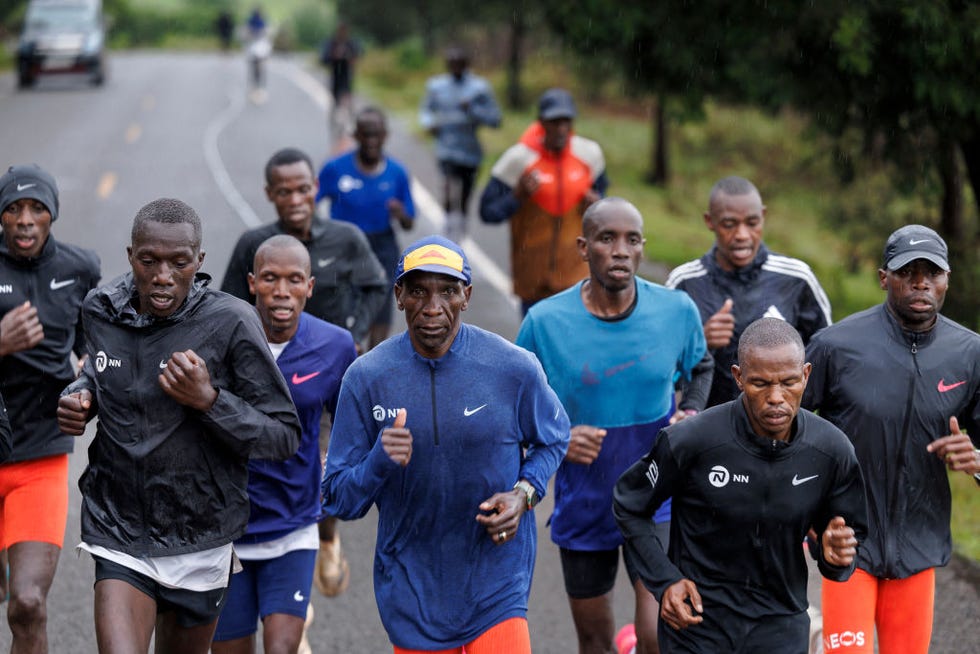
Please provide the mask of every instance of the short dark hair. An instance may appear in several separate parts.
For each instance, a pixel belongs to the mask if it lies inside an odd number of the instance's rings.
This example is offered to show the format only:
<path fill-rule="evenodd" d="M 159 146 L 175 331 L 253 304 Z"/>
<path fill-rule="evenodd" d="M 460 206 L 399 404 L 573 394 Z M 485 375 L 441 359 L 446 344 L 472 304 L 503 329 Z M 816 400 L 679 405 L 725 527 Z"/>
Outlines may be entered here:
<path fill-rule="evenodd" d="M 624 206 L 630 209 L 638 215 L 642 224 L 642 215 L 637 207 L 628 200 L 622 197 L 614 196 L 609 196 L 598 200 L 590 205 L 583 214 L 582 221 L 582 235 L 587 237 L 594 228 L 598 222 L 598 214 L 612 205 L 617 205 Z"/>
<path fill-rule="evenodd" d="M 147 204 L 140 209 L 134 219 L 131 232 L 131 242 L 135 242 L 146 223 L 151 222 L 170 224 L 190 224 L 193 230 L 194 250 L 199 251 L 201 246 L 202 236 L 201 220 L 195 210 L 181 200 L 170 198 L 160 198 Z"/>
<path fill-rule="evenodd" d="M 718 180 L 713 186 L 709 195 L 709 207 L 720 193 L 729 196 L 740 196 L 754 193 L 759 194 L 758 190 L 752 182 L 742 177 L 736 176 L 730 176 Z"/>
<path fill-rule="evenodd" d="M 305 162 L 310 169 L 311 173 L 315 173 L 314 166 L 309 156 L 304 152 L 296 148 L 288 147 L 280 150 L 273 154 L 266 164 L 264 172 L 265 178 L 267 184 L 272 184 L 272 173 L 275 168 L 300 162 Z"/>
<path fill-rule="evenodd" d="M 801 364 L 805 358 L 805 348 L 797 329 L 784 320 L 778 318 L 764 317 L 755 321 L 748 326 L 742 334 L 739 340 L 737 352 L 739 366 L 743 365 L 748 350 L 759 348 L 773 348 L 788 345 L 795 345 L 800 352 Z"/>
<path fill-rule="evenodd" d="M 387 117 L 384 111 L 379 107 L 375 105 L 369 105 L 364 107 L 357 112 L 355 118 L 355 125 L 365 119 L 371 116 L 377 117 L 385 128 L 387 129 Z"/>
<path fill-rule="evenodd" d="M 279 234 L 270 237 L 261 243 L 255 253 L 253 260 L 253 270 L 258 273 L 258 267 L 257 263 L 262 255 L 263 257 L 267 251 L 277 249 L 292 249 L 302 253 L 303 262 L 307 275 L 311 275 L 311 265 L 308 251 L 305 245 L 298 239 L 291 235 L 285 234 Z"/>

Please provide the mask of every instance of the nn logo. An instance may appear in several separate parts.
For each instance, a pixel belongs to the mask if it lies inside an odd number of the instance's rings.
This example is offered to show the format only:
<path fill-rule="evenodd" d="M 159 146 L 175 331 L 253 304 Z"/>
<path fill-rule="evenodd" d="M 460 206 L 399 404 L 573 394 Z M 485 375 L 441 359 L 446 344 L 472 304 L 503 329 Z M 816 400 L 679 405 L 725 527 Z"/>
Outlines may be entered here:
<path fill-rule="evenodd" d="M 380 405 L 375 405 L 372 409 L 373 418 L 378 422 L 383 422 L 387 417 L 392 419 L 397 418 L 398 408 L 385 408 Z"/>
<path fill-rule="evenodd" d="M 100 350 L 96 355 L 95 360 L 95 367 L 98 372 L 104 372 L 108 367 L 117 368 L 121 368 L 121 361 L 122 360 L 108 357 L 105 352 Z"/>
<path fill-rule="evenodd" d="M 749 483 L 749 476 L 744 474 L 730 474 L 726 467 L 719 465 L 715 465 L 709 472 L 708 479 L 710 484 L 717 488 L 721 488 L 725 486 L 730 482 L 735 483 Z"/>

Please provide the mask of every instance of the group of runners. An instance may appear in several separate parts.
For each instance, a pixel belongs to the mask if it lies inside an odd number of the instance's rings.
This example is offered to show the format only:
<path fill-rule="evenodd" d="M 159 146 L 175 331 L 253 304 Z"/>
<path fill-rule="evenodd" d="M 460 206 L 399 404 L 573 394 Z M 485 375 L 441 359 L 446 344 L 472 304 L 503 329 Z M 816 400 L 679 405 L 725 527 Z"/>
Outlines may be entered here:
<path fill-rule="evenodd" d="M 387 118 L 376 106 L 356 113 L 353 150 L 316 169 L 308 155 L 290 147 L 274 153 L 265 167 L 265 192 L 278 218 L 239 237 L 218 293 L 202 271 L 201 217 L 186 202 L 164 198 L 141 207 L 132 222 L 128 273 L 103 284 L 97 254 L 54 239 L 51 225 L 61 214 L 55 178 L 35 165 L 12 166 L 0 179 L 0 391 L 7 406 L 0 418 L 0 539 L 14 651 L 47 651 L 46 602 L 65 534 L 68 454 L 92 417 L 100 418 L 82 479 L 81 548 L 95 560 L 95 622 L 99 651 L 176 651 L 253 652 L 261 621 L 264 651 L 304 652 L 312 585 L 330 597 L 344 592 L 350 573 L 335 523 L 378 511 L 374 580 L 379 613 L 395 652 L 530 653 L 527 611 L 538 538 L 532 512 L 555 479 L 551 539 L 557 544 L 579 652 L 808 652 L 807 550 L 823 575 L 823 650 L 894 654 L 929 651 L 935 570 L 951 558 L 949 470 L 980 476 L 980 455 L 967 433 L 980 433 L 980 336 L 940 315 L 951 269 L 945 241 L 925 225 L 908 225 L 887 237 L 878 274 L 885 302 L 832 325 L 829 301 L 807 264 L 769 251 L 762 239 L 767 212 L 758 189 L 745 178 L 727 177 L 713 185 L 703 219 L 716 241 L 704 257 L 675 268 L 664 286 L 637 277 L 645 243 L 643 215 L 628 199 L 609 196 L 600 146 L 574 133 L 575 105 L 567 91 L 552 88 L 539 99 L 538 118 L 496 164 L 479 204 L 483 220 L 510 223 L 515 285 L 524 316 L 515 344 L 460 319 L 475 297 L 466 249 L 465 214 L 473 180 L 464 163 L 445 159 L 447 210 L 461 212 L 446 235 L 425 235 L 399 251 L 394 227 L 413 229 L 415 212 L 404 167 L 384 152 Z M 495 123 L 484 85 L 468 76 L 465 52 L 450 50 L 449 73 L 428 85 L 427 128 L 459 138 L 458 123 L 439 123 L 439 104 L 475 94 L 453 110 L 477 125 Z M 611 602 L 621 555 L 635 596 L 635 624 L 618 631 Z M 405 317 L 406 330 L 389 338 L 393 304 Z M 331 219 L 317 215 L 317 201 L 327 199 Z"/>

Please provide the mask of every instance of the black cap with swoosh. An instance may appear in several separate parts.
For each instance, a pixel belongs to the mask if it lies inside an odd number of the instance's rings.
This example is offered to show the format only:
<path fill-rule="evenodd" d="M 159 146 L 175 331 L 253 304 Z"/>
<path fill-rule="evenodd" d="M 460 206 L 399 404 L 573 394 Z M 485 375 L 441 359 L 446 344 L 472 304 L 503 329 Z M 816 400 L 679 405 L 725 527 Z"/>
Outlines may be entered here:
<path fill-rule="evenodd" d="M 947 244 L 937 232 L 923 225 L 913 224 L 898 229 L 889 236 L 884 249 L 883 258 L 884 265 L 887 270 L 895 271 L 917 259 L 926 259 L 946 271 L 950 270 Z"/>

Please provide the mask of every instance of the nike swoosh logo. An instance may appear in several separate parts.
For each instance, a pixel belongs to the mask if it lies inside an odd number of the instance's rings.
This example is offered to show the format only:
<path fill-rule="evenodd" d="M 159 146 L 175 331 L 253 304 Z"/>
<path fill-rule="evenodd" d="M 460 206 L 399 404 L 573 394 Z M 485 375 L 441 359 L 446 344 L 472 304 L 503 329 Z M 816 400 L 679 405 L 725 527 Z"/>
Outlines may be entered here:
<path fill-rule="evenodd" d="M 161 369 L 165 369 L 167 366 L 167 361 L 165 360 L 161 360 L 159 364 L 159 368 Z"/>
<path fill-rule="evenodd" d="M 944 393 L 955 388 L 960 386 L 966 383 L 966 380 L 946 385 L 943 378 L 941 378 L 938 383 L 937 389 L 940 393 Z"/>
<path fill-rule="evenodd" d="M 57 290 L 73 284 L 75 283 L 76 279 L 69 279 L 58 282 L 53 277 L 50 283 L 50 290 Z"/>
<path fill-rule="evenodd" d="M 487 403 L 474 409 L 464 408 L 463 414 L 466 418 L 478 412 L 487 406 Z"/>
<path fill-rule="evenodd" d="M 293 385 L 299 385 L 315 377 L 320 374 L 320 370 L 306 375 L 300 376 L 295 372 L 292 377 L 292 381 Z"/>
<path fill-rule="evenodd" d="M 324 259 L 318 259 L 318 267 L 323 268 L 328 266 L 336 260 L 336 256 Z"/>
<path fill-rule="evenodd" d="M 807 477 L 801 479 L 796 475 L 793 476 L 792 483 L 793 486 L 797 486 L 819 477 L 819 475 L 815 475 Z"/>
<path fill-rule="evenodd" d="M 18 183 L 17 186 L 17 191 L 19 192 L 36 186 L 36 183 L 31 183 L 22 185 Z"/>
<path fill-rule="evenodd" d="M 302 595 L 301 591 L 297 590 L 294 595 L 293 598 L 296 602 L 303 602 L 306 598 Z"/>
<path fill-rule="evenodd" d="M 933 239 L 922 239 L 918 240 L 910 239 L 909 244 L 914 246 L 915 245 L 922 243 L 931 241 Z"/>

